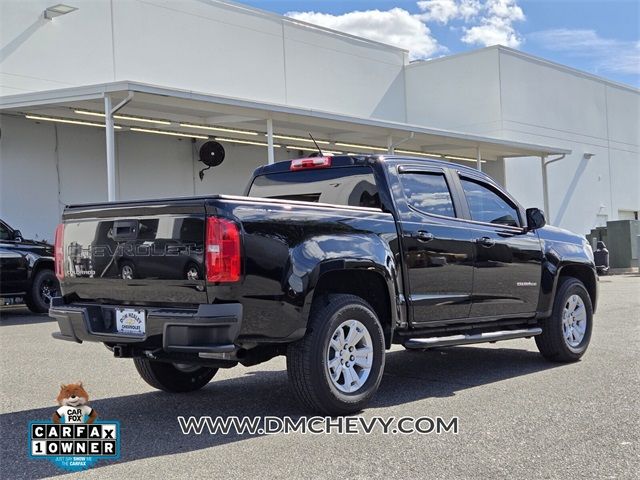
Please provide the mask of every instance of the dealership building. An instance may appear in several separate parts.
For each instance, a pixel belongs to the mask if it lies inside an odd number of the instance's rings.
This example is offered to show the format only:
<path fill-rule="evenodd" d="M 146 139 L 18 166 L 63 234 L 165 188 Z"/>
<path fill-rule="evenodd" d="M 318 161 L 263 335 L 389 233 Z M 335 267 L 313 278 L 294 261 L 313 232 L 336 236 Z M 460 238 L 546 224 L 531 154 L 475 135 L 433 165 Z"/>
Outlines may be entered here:
<path fill-rule="evenodd" d="M 102 201 L 213 194 L 242 194 L 252 171 L 261 164 L 308 155 L 313 150 L 309 132 L 327 152 L 436 156 L 486 171 L 505 187 L 526 207 L 544 207 L 550 223 L 584 234 L 608 221 L 637 219 L 640 208 L 640 90 L 500 46 L 426 61 L 410 62 L 404 50 L 230 2 L 212 0 L 68 1 L 76 10 L 52 7 L 50 1 L 3 2 L 0 8 L 0 217 L 27 236 L 50 240 L 65 204 Z M 220 141 L 226 149 L 226 162 L 199 178 L 198 147 L 210 138 Z"/>

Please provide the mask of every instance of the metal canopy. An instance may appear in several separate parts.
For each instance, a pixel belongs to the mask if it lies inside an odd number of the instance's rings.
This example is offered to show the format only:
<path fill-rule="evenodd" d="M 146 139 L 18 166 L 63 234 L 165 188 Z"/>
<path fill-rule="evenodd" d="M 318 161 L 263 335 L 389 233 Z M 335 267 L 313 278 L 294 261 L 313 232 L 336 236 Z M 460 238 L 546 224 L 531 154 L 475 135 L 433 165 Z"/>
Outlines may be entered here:
<path fill-rule="evenodd" d="M 382 120 L 356 117 L 302 108 L 237 99 L 125 81 L 80 87 L 0 97 L 0 111 L 104 123 L 104 118 L 85 116 L 74 111 L 104 112 L 104 97 L 109 96 L 115 105 L 133 93 L 133 98 L 119 111 L 119 115 L 165 120 L 171 123 L 162 125 L 114 118 L 115 124 L 125 130 L 137 127 L 198 135 L 247 138 L 241 134 L 184 127 L 179 124 L 213 125 L 233 129 L 259 132 L 259 142 L 267 142 L 267 119 L 272 121 L 274 135 L 304 137 L 311 133 L 318 139 L 329 141 L 332 149 L 348 152 L 367 150 L 343 145 L 376 146 L 381 154 L 386 152 L 389 146 L 396 146 L 396 152 L 419 151 L 425 154 L 456 156 L 476 159 L 479 148 L 482 160 L 489 161 L 505 157 L 547 156 L 557 154 L 569 154 L 570 150 L 541 145 L 531 144 Z M 276 137 L 275 144 L 296 143 L 286 139 L 281 141 Z"/>
<path fill-rule="evenodd" d="M 310 132 L 326 152 L 333 153 L 392 153 L 415 156 L 439 156 L 455 162 L 473 162 L 480 171 L 484 161 L 495 161 L 507 157 L 541 157 L 543 185 L 547 184 L 545 158 L 551 155 L 567 155 L 570 150 L 388 121 L 350 116 L 322 111 L 199 93 L 127 81 L 96 85 L 0 97 L 0 112 L 21 115 L 36 121 L 54 121 L 105 128 L 108 195 L 108 201 L 116 201 L 115 155 L 115 131 L 129 131 L 141 134 L 154 134 L 203 139 L 214 138 L 218 141 L 263 146 L 267 148 L 266 156 L 269 163 L 274 163 L 274 148 L 281 148 L 294 151 L 314 151 L 307 138 Z M 545 206 L 548 210 L 548 193 L 546 187 L 544 193 Z"/>

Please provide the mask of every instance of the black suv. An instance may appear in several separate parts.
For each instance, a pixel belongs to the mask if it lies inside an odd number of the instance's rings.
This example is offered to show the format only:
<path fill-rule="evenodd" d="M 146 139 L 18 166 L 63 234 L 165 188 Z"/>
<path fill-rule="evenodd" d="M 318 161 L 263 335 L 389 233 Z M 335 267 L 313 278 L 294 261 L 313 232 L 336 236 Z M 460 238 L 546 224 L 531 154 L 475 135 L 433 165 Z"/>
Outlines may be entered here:
<path fill-rule="evenodd" d="M 0 219 L 0 296 L 4 303 L 13 303 L 22 298 L 30 310 L 36 313 L 44 313 L 48 311 L 51 298 L 59 294 L 59 284 L 54 272 L 54 262 L 53 247 L 47 243 L 24 239 L 20 231 L 13 229 Z"/>

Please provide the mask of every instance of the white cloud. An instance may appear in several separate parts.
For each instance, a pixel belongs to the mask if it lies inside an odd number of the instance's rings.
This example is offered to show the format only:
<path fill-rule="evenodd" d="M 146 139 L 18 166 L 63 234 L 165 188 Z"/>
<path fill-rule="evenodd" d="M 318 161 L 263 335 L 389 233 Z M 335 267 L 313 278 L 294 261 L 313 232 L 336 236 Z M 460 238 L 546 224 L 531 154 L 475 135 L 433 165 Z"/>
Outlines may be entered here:
<path fill-rule="evenodd" d="M 518 47 L 522 44 L 523 40 L 514 27 L 512 23 L 525 20 L 525 16 L 522 10 L 517 4 L 517 0 L 489 0 L 482 5 L 482 15 L 479 19 L 479 25 L 464 28 L 464 34 L 461 40 L 465 43 L 475 45 L 489 46 L 499 44 L 514 48 Z"/>
<path fill-rule="evenodd" d="M 287 12 L 287 16 L 314 24 L 407 49 L 411 60 L 430 58 L 436 54 L 446 52 L 447 48 L 441 45 L 433 35 L 427 23 L 435 23 L 445 25 L 454 21 L 462 22 L 462 41 L 467 44 L 487 46 L 500 44 L 516 48 L 522 44 L 523 40 L 514 27 L 513 23 L 526 19 L 516 0 L 421 0 L 417 2 L 419 13 L 413 14 L 402 8 L 395 8 L 385 11 L 378 10 L 354 11 L 339 15 L 316 12 Z"/>
<path fill-rule="evenodd" d="M 420 17 L 425 21 L 434 21 L 442 24 L 446 24 L 455 19 L 461 19 L 468 21 L 480 12 L 482 5 L 479 0 L 422 0 L 417 2 L 418 7 L 423 13 Z"/>
<path fill-rule="evenodd" d="M 411 60 L 428 58 L 439 52 L 446 51 L 432 35 L 430 30 L 420 17 L 400 8 L 394 8 L 387 11 L 373 10 L 349 12 L 341 15 L 335 15 L 316 12 L 289 12 L 285 14 L 292 18 L 373 40 L 407 49 Z"/>
<path fill-rule="evenodd" d="M 532 33 L 529 37 L 534 41 L 539 43 L 548 50 L 562 52 L 571 56 L 583 58 L 590 60 L 595 71 L 604 71 L 627 74 L 640 75 L 640 41 L 625 41 L 600 37 L 594 30 L 582 29 L 553 29 Z"/>
<path fill-rule="evenodd" d="M 489 46 L 494 45 L 503 45 L 508 47 L 517 48 L 522 44 L 522 39 L 513 27 L 510 22 L 498 17 L 484 19 L 482 24 L 465 29 L 465 33 L 461 39 L 466 44 Z"/>

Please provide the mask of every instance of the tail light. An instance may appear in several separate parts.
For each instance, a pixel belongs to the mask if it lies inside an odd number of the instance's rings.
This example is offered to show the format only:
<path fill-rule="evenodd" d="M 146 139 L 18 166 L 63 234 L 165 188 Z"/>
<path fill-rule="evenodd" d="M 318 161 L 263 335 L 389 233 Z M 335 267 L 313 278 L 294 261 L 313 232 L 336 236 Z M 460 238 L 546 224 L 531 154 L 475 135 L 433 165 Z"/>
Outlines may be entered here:
<path fill-rule="evenodd" d="M 206 251 L 205 255 L 206 275 L 207 281 L 212 282 L 236 282 L 240 280 L 241 266 L 240 243 L 240 233 L 236 224 L 229 220 L 216 217 L 208 217 L 206 225 Z"/>
<path fill-rule="evenodd" d="M 62 223 L 57 226 L 55 233 L 54 251 L 55 271 L 56 277 L 61 281 L 64 277 L 64 226 Z"/>
<path fill-rule="evenodd" d="M 327 168 L 331 167 L 332 161 L 332 157 L 310 157 L 312 158 L 295 159 L 291 161 L 290 168 L 291 171 L 294 171 L 306 169 L 310 169 Z"/>

